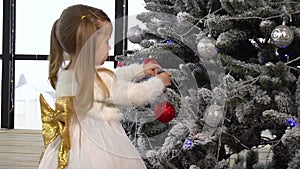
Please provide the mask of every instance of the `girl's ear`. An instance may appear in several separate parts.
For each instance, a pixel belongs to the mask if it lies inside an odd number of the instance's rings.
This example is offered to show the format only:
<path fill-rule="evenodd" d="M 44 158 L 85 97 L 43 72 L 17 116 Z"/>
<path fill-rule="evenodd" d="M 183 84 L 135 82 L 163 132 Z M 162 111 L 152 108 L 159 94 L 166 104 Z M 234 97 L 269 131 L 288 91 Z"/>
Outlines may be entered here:
<path fill-rule="evenodd" d="M 99 19 L 97 19 L 96 22 L 96 24 L 95 24 L 97 28 L 97 29 L 101 29 L 104 25 L 108 23 L 108 21 L 102 21 Z"/>

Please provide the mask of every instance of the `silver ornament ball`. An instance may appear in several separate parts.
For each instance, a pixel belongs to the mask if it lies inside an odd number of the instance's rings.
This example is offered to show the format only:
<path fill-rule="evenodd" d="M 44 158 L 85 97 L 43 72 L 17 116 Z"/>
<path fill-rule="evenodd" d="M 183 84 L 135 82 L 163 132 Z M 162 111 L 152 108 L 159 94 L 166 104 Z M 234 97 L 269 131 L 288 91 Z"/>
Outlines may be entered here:
<path fill-rule="evenodd" d="M 206 111 L 207 111 L 204 116 L 205 121 L 205 125 L 206 124 L 211 127 L 217 127 L 219 124 L 224 115 L 222 108 L 222 106 L 216 105 L 215 106 L 214 104 L 210 106 Z"/>
<path fill-rule="evenodd" d="M 293 30 L 289 27 L 285 25 L 281 25 L 276 27 L 274 27 L 276 28 L 272 31 L 271 36 L 272 43 L 276 46 L 282 48 L 284 48 L 291 44 L 294 38 L 294 34 Z"/>
<path fill-rule="evenodd" d="M 127 38 L 130 42 L 135 43 L 139 43 L 144 39 L 144 35 L 142 29 L 137 25 L 138 26 L 131 27 L 128 31 Z"/>
<path fill-rule="evenodd" d="M 197 45 L 197 50 L 200 56 L 203 57 L 212 56 L 217 55 L 217 49 L 215 45 L 216 45 L 216 40 L 214 38 L 210 37 L 205 37 L 201 39 L 200 40 Z"/>

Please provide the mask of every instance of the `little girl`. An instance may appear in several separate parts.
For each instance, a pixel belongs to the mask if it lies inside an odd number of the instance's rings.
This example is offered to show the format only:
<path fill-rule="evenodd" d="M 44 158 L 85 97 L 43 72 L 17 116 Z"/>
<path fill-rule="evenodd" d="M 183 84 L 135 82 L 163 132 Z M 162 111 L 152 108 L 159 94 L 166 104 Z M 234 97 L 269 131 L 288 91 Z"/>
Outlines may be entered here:
<path fill-rule="evenodd" d="M 165 87 L 171 84 L 169 75 L 167 72 L 159 74 L 155 71 L 162 68 L 157 64 L 149 63 L 145 65 L 135 64 L 116 69 L 114 72 L 101 66 L 107 58 L 109 49 L 108 41 L 112 32 L 112 24 L 109 18 L 102 10 L 92 7 L 84 5 L 75 5 L 67 8 L 63 11 L 60 17 L 53 25 L 51 33 L 51 39 L 49 61 L 49 79 L 56 92 L 56 98 L 55 111 L 50 107 L 41 95 L 40 99 L 41 105 L 43 136 L 45 148 L 39 164 L 39 169 L 142 169 L 146 168 L 140 156 L 135 148 L 130 141 L 120 123 L 122 115 L 117 105 L 140 105 L 148 103 L 152 101 L 162 94 Z M 141 78 L 146 75 L 152 75 L 153 77 L 141 83 L 134 83 L 135 80 Z M 70 62 L 65 66 L 64 57 L 70 57 Z"/>

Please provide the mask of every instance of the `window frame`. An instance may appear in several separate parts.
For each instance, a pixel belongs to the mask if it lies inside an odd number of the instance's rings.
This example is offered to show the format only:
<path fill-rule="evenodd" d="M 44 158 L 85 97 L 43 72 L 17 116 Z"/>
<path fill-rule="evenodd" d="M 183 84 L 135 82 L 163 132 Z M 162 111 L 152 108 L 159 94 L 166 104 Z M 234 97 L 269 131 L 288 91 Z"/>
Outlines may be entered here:
<path fill-rule="evenodd" d="M 1 103 L 1 128 L 14 129 L 14 105 L 15 95 L 14 91 L 15 87 L 15 60 L 48 60 L 48 55 L 21 54 L 15 54 L 15 41 L 16 15 L 15 17 L 16 9 L 16 0 L 3 0 L 3 14 L 2 47 L 2 53 L 0 57 L 2 61 L 2 70 Z M 118 63 L 114 60 L 116 55 L 124 55 L 124 52 L 127 47 L 127 39 L 125 38 L 127 33 L 127 21 L 124 19 L 120 22 L 116 23 L 115 28 L 115 39 L 121 39 L 114 47 L 114 56 L 109 56 L 107 61 L 114 61 L 114 67 L 116 67 Z M 115 19 L 121 18 L 126 18 L 128 15 L 128 0 L 115 0 Z"/>

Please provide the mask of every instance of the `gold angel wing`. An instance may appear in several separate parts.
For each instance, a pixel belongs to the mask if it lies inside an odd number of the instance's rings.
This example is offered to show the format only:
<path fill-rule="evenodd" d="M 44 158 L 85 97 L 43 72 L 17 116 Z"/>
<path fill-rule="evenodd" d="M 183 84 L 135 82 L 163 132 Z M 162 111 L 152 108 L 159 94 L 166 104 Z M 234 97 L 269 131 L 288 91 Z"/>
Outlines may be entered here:
<path fill-rule="evenodd" d="M 40 94 L 40 104 L 41 110 L 42 128 L 42 132 L 44 143 L 45 148 L 57 137 L 59 133 L 59 129 L 55 120 L 53 120 L 57 115 L 56 111 L 52 109 L 50 105 L 47 103 L 42 94 Z"/>

